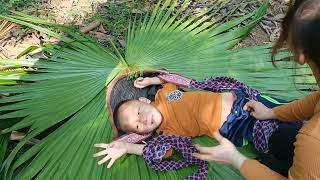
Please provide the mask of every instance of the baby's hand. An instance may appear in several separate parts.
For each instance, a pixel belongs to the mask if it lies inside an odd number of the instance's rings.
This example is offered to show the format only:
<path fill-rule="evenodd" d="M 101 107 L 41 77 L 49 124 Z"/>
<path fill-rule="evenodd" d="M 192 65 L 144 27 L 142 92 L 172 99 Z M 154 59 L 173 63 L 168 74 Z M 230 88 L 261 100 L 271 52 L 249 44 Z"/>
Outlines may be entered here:
<path fill-rule="evenodd" d="M 152 79 L 148 77 L 142 78 L 144 77 L 141 77 L 137 78 L 134 82 L 134 86 L 137 88 L 143 88 L 148 86 L 151 85 L 152 81 Z"/>
<path fill-rule="evenodd" d="M 100 165 L 104 163 L 109 160 L 110 160 L 109 164 L 108 164 L 107 168 L 110 168 L 117 159 L 126 154 L 128 150 L 127 149 L 126 143 L 118 141 L 114 141 L 113 143 L 107 144 L 101 143 L 103 144 L 95 144 L 94 146 L 96 147 L 105 148 L 105 150 L 103 150 L 93 155 L 93 157 L 96 157 L 105 156 L 105 157 L 97 163 Z"/>

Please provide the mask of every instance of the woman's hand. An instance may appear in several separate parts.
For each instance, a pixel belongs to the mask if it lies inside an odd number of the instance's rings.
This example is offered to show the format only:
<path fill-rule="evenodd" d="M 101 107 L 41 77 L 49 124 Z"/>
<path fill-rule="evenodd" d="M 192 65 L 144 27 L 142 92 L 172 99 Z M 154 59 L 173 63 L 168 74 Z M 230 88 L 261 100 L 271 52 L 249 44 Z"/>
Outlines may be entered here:
<path fill-rule="evenodd" d="M 105 149 L 93 155 L 93 157 L 96 157 L 105 156 L 105 157 L 97 163 L 100 165 L 104 163 L 109 160 L 110 160 L 109 164 L 108 164 L 107 168 L 110 168 L 117 159 L 124 155 L 128 152 L 127 143 L 122 142 L 118 141 L 114 141 L 113 143 L 107 144 L 101 143 L 103 144 L 96 144 L 93 146 L 103 148 Z"/>
<path fill-rule="evenodd" d="M 219 163 L 230 164 L 239 169 L 241 169 L 240 168 L 242 164 L 247 158 L 239 152 L 237 150 L 235 146 L 227 139 L 223 137 L 217 132 L 214 135 L 215 139 L 219 141 L 220 145 L 212 147 L 205 147 L 197 145 L 196 146 L 196 147 L 199 152 L 200 153 L 194 153 L 193 156 L 199 159 L 205 160 L 208 161 L 215 161 Z"/>
<path fill-rule="evenodd" d="M 263 104 L 261 102 L 253 101 L 255 100 L 251 100 L 245 104 L 243 108 L 243 110 L 250 112 L 250 115 L 254 117 L 259 120 L 275 119 L 277 118 L 272 109 L 271 109 L 267 107 Z"/>

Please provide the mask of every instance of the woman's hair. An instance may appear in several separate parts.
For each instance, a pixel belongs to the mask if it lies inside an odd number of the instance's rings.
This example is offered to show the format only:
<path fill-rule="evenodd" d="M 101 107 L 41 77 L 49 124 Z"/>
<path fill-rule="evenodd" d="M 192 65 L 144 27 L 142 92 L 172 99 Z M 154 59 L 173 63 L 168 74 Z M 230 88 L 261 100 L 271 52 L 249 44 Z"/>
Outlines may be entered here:
<path fill-rule="evenodd" d="M 313 61 L 320 69 L 320 0 L 296 0 L 291 2 L 289 9 L 283 21 L 281 33 L 279 38 L 272 50 L 272 61 L 275 66 L 275 56 L 280 48 L 283 47 L 285 42 L 291 47 L 294 52 L 295 56 L 295 60 L 297 60 L 298 52 L 303 52 L 307 59 Z"/>

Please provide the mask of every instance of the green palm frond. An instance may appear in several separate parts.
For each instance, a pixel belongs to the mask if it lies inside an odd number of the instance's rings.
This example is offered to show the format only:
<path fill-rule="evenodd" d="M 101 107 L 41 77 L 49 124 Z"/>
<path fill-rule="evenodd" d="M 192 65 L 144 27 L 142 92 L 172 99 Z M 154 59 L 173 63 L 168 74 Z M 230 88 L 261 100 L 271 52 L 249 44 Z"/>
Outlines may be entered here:
<path fill-rule="evenodd" d="M 66 123 L 58 129 L 64 128 L 71 122 L 75 122 L 67 132 L 70 138 L 77 134 L 76 132 L 83 132 L 82 136 L 89 137 L 89 131 L 96 133 L 93 129 L 93 122 L 106 126 L 108 121 L 105 103 L 105 96 L 106 86 L 116 74 L 112 75 L 112 71 L 116 68 L 119 62 L 117 57 L 97 44 L 88 39 L 80 43 L 73 43 L 66 47 L 58 47 L 50 50 L 53 55 L 50 59 L 20 60 L 11 60 L 1 61 L 1 64 L 11 67 L 33 67 L 37 72 L 30 72 L 22 76 L 18 73 L 12 74 L 0 79 L 14 82 L 18 81 L 24 83 L 24 85 L 13 86 L 3 85 L 0 88 L 1 93 L 17 94 L 6 98 L 0 99 L 0 103 L 7 103 L 7 105 L 0 107 L 0 112 L 8 112 L 0 115 L 1 121 L 8 121 L 15 118 L 24 118 L 4 132 L 8 132 L 26 127 L 30 127 L 28 135 L 17 146 L 5 161 L 5 169 L 7 177 L 11 177 L 14 169 L 37 154 L 37 158 L 42 155 L 38 151 L 40 146 L 42 151 L 54 144 L 49 142 L 54 133 L 35 146 L 11 166 L 11 163 L 19 149 L 29 140 L 49 128 L 59 123 Z M 61 145 L 66 148 L 65 144 L 69 144 L 70 140 L 65 135 L 57 134 L 62 137 Z M 34 171 L 21 171 L 21 177 L 28 177 Z M 92 141 L 88 141 L 88 147 L 92 147 Z M 111 128 L 109 131 L 110 135 L 105 137 L 111 137 Z M 51 157 L 48 153 L 43 157 Z M 55 151 L 65 153 L 60 146 L 61 151 Z M 50 146 L 42 146 L 45 144 L 50 144 Z M 93 114 L 95 110 L 99 114 Z M 23 176 L 23 172 L 29 173 Z M 89 159 L 94 162 L 93 157 Z M 89 114 L 88 109 L 92 110 Z M 104 112 L 104 117 L 101 117 Z M 96 120 L 98 117 L 100 121 Z"/>
<path fill-rule="evenodd" d="M 146 17 L 142 23 L 136 28 L 134 23 L 129 30 L 125 58 L 130 65 L 138 69 L 165 68 L 173 72 L 177 72 L 193 78 L 200 79 L 212 76 L 231 76 L 236 78 L 259 90 L 264 93 L 290 100 L 304 95 L 298 89 L 306 89 L 311 86 L 315 87 L 315 82 L 313 77 L 303 76 L 293 76 L 292 63 L 278 62 L 279 69 L 274 68 L 270 62 L 270 45 L 238 49 L 231 48 L 247 35 L 254 26 L 263 16 L 268 6 L 268 2 L 266 1 L 257 11 L 222 24 L 220 21 L 210 22 L 202 22 L 206 14 L 195 18 L 184 21 L 174 21 L 176 16 L 171 17 L 166 14 L 172 14 L 173 8 L 168 8 L 164 5 L 161 9 L 156 8 L 150 18 Z M 312 74 L 305 65 L 303 68 L 298 69 L 296 73 L 301 74 Z M 251 20 L 247 25 L 230 31 L 230 29 L 248 20 Z M 283 53 L 279 57 L 287 57 L 291 54 Z M 297 83 L 297 87 L 294 86 L 294 79 Z M 284 77 L 288 81 L 282 81 Z M 197 24 L 196 28 L 193 24 Z"/>
<path fill-rule="evenodd" d="M 298 88 L 306 89 L 316 82 L 308 74 L 312 73 L 305 67 L 297 69 L 294 77 L 291 66 L 284 62 L 278 62 L 279 69 L 275 69 L 269 61 L 269 55 L 270 45 L 259 46 L 242 49 L 232 49 L 238 42 L 248 34 L 251 28 L 261 19 L 267 8 L 267 1 L 262 5 L 260 9 L 245 16 L 223 23 L 232 13 L 209 22 L 212 17 L 211 11 L 204 12 L 195 17 L 184 17 L 180 15 L 187 7 L 188 1 L 181 5 L 173 0 L 160 1 L 151 15 L 132 23 L 128 32 L 124 58 L 101 46 L 96 42 L 89 38 L 62 26 L 52 24 L 41 19 L 16 12 L 7 16 L 0 15 L 0 18 L 33 28 L 61 40 L 61 44 L 43 48 L 49 58 L 40 59 L 6 60 L 0 60 L 0 94 L 7 94 L 0 102 L 0 128 L 5 128 L 4 133 L 25 128 L 29 128 L 27 135 L 14 149 L 5 160 L 2 169 L 5 179 L 130 179 L 179 179 L 187 176 L 195 167 L 169 172 L 157 172 L 149 168 L 140 157 L 129 155 L 120 159 L 111 169 L 96 164 L 98 160 L 93 158 L 92 154 L 97 150 L 93 148 L 93 144 L 103 142 L 110 142 L 113 134 L 106 103 L 106 91 L 110 82 L 116 77 L 131 70 L 152 69 L 164 68 L 194 78 L 201 79 L 205 77 L 222 75 L 235 77 L 264 92 L 284 98 L 291 99 L 301 96 L 290 80 L 296 79 Z M 228 166 L 210 163 L 208 179 L 242 179 L 238 171 Z M 50 128 L 57 128 L 18 158 L 15 157 L 29 140 L 44 132 Z M 193 140 L 204 145 L 215 145 L 215 141 L 207 137 L 201 137 Z M 250 146 L 242 148 L 243 153 L 254 158 L 254 153 Z M 71 35 L 66 36 L 50 29 L 58 29 Z M 278 58 L 291 56 L 284 52 L 279 54 Z M 240 28 L 235 28 L 244 21 L 248 24 Z"/>

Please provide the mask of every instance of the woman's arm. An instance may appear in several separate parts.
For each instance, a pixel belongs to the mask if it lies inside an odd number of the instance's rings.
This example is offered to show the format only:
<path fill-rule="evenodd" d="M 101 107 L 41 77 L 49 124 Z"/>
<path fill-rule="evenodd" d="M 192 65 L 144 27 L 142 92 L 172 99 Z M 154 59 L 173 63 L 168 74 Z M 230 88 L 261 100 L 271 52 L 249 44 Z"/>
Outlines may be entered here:
<path fill-rule="evenodd" d="M 240 171 L 243 177 L 248 180 L 288 180 L 303 180 L 301 179 L 310 180 L 315 180 L 320 178 L 319 164 L 320 160 L 319 154 L 320 154 L 320 140 L 309 135 L 304 134 L 300 133 L 302 134 L 298 134 L 296 143 L 295 144 L 295 152 L 294 159 L 293 163 L 288 172 L 288 178 L 284 177 L 268 168 L 268 167 L 255 160 L 248 160 L 244 161 L 243 165 L 241 166 Z"/>
<path fill-rule="evenodd" d="M 294 101 L 288 104 L 276 107 L 272 109 L 273 111 L 276 115 L 278 120 L 289 122 L 297 121 L 308 120 L 313 116 L 315 109 L 317 105 L 320 100 L 320 92 L 315 92 L 299 100 Z"/>
<path fill-rule="evenodd" d="M 247 103 L 246 104 L 243 108 L 244 110 L 252 112 L 251 113 L 251 115 L 260 120 L 277 119 L 281 121 L 287 122 L 291 122 L 307 120 L 311 118 L 320 99 L 320 92 L 315 92 L 299 100 L 294 101 L 288 104 L 279 106 L 274 108 L 268 108 L 260 102 L 259 102 L 252 100 Z"/>
<path fill-rule="evenodd" d="M 240 170 L 242 176 L 247 180 L 299 180 L 304 179 L 313 180 L 320 179 L 320 173 L 319 169 L 320 163 L 320 142 L 319 138 L 311 135 L 312 134 L 308 134 L 298 133 L 295 145 L 295 151 L 293 164 L 290 168 L 288 174 L 288 178 L 285 177 L 270 169 L 256 160 L 249 159 L 242 155 L 229 140 L 225 138 L 220 135 L 215 134 L 215 138 L 219 141 L 220 145 L 212 147 L 207 147 L 195 146 L 200 152 L 193 155 L 197 158 L 208 161 L 214 161 L 232 165 L 236 168 Z M 314 119 L 309 121 L 318 121 Z"/>
<path fill-rule="evenodd" d="M 243 162 L 242 166 L 239 169 L 241 173 L 242 176 L 247 180 L 258 180 L 256 179 L 263 180 L 288 180 L 285 177 L 270 169 L 266 166 L 255 160 L 250 159 Z"/>

